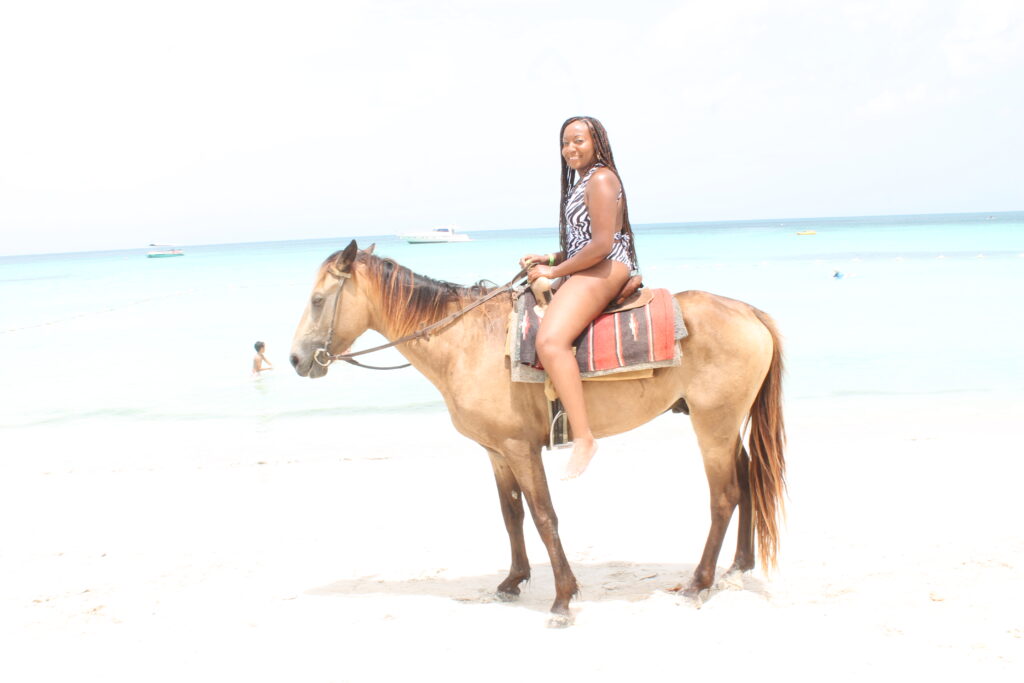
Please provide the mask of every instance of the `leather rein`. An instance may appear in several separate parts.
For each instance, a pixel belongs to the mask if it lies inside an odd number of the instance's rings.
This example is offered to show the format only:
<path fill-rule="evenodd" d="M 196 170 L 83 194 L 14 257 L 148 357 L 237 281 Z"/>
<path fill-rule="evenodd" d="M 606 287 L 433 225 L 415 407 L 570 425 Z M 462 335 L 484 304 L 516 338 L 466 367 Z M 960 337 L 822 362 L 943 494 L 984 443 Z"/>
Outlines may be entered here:
<path fill-rule="evenodd" d="M 342 288 L 347 280 L 352 277 L 350 272 L 333 271 L 329 272 L 340 279 L 327 339 L 322 347 L 316 350 L 313 355 L 313 360 L 321 366 L 326 367 L 338 360 L 368 369 L 379 370 L 391 370 L 409 367 L 411 363 L 392 366 L 377 366 L 367 365 L 355 360 L 356 356 L 367 354 L 419 339 L 429 339 L 433 332 L 453 322 L 475 308 L 492 299 L 513 289 L 516 284 L 526 273 L 526 269 L 521 269 L 518 274 L 507 283 L 477 299 L 465 307 L 440 320 L 393 341 L 367 349 L 351 353 L 331 354 L 329 350 L 333 340 L 334 326 L 340 306 Z"/>

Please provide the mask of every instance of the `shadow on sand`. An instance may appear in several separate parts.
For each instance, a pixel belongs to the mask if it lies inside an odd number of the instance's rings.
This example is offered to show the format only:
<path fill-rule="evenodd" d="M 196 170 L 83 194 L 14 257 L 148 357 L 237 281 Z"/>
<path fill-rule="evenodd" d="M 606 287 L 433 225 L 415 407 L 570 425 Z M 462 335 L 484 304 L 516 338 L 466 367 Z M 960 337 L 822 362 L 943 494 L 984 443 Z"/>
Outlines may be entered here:
<path fill-rule="evenodd" d="M 581 589 L 573 603 L 616 601 L 643 601 L 657 594 L 675 595 L 681 603 L 699 607 L 722 590 L 743 590 L 768 598 L 763 581 L 749 573 L 728 575 L 720 568 L 712 589 L 703 592 L 697 602 L 683 598 L 680 589 L 688 584 L 696 565 L 616 562 L 594 564 L 576 563 L 572 565 Z M 506 577 L 504 572 L 473 576 L 447 577 L 445 568 L 438 568 L 433 575 L 407 579 L 387 579 L 371 576 L 339 581 L 308 590 L 306 594 L 318 596 L 348 596 L 376 594 L 441 597 L 464 603 L 488 604 L 502 602 L 495 594 L 496 587 Z M 549 564 L 539 564 L 532 567 L 533 578 L 522 585 L 520 599 L 508 604 L 543 612 L 548 612 L 555 595 L 553 575 Z"/>

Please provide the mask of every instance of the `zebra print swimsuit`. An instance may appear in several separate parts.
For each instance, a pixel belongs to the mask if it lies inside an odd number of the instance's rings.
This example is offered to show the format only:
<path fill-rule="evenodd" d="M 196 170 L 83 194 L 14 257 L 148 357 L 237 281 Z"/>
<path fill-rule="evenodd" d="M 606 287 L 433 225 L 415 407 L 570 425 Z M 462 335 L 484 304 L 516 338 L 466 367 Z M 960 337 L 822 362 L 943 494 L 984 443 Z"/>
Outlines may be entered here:
<path fill-rule="evenodd" d="M 597 163 L 569 190 L 565 208 L 566 236 L 567 249 L 565 258 L 570 259 L 592 240 L 591 222 L 585 201 L 585 192 L 587 183 L 594 172 L 604 164 Z M 630 270 L 633 275 L 637 269 L 631 253 L 631 235 L 617 231 L 613 237 L 613 246 L 606 260 L 614 260 L 624 263 Z M 619 198 L 623 195 L 620 189 Z"/>

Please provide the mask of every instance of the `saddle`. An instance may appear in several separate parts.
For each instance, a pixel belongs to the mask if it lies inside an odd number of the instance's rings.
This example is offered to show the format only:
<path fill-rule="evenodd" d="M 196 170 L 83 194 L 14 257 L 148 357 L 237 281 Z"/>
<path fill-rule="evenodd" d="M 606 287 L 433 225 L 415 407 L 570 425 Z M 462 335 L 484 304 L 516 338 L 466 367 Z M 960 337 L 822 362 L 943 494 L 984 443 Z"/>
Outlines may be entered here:
<path fill-rule="evenodd" d="M 575 341 L 574 346 L 583 381 L 640 379 L 652 376 L 655 368 L 680 365 L 681 353 L 678 341 L 688 335 L 677 300 L 665 289 L 643 289 L 633 293 L 624 300 L 614 302 L 591 323 Z M 545 393 L 548 400 L 549 448 L 565 447 L 572 443 L 572 435 L 564 409 L 536 354 L 536 337 L 543 314 L 532 291 L 528 288 L 518 294 L 510 319 L 506 351 L 509 356 L 512 382 L 545 383 Z"/>
<path fill-rule="evenodd" d="M 634 379 L 640 376 L 650 376 L 655 368 L 674 366 L 680 363 L 678 340 L 688 335 L 678 303 L 667 289 L 644 289 L 634 294 L 624 303 L 609 308 L 588 325 L 574 343 L 581 376 L 585 381 L 599 378 L 620 379 Z M 536 352 L 536 337 L 543 314 L 532 292 L 528 288 L 518 296 L 508 334 L 508 354 L 511 360 L 512 380 L 518 382 L 545 382 L 546 374 Z M 630 373 L 622 378 L 612 376 Z"/>

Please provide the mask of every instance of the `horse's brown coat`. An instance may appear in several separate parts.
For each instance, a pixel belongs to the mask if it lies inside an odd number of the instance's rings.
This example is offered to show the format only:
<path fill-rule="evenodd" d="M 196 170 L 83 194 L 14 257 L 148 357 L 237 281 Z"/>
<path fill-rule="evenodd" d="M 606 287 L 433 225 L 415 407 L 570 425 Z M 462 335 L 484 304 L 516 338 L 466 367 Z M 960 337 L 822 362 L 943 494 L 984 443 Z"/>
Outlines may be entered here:
<path fill-rule="evenodd" d="M 681 341 L 682 365 L 656 369 L 652 378 L 608 383 L 586 383 L 585 398 L 595 437 L 621 433 L 642 425 L 685 399 L 701 451 L 709 484 L 712 522 L 704 551 L 687 592 L 694 595 L 711 585 L 726 529 L 737 504 L 740 515 L 734 570 L 752 569 L 754 537 L 756 531 L 762 564 L 774 566 L 778 545 L 778 525 L 784 489 L 784 432 L 781 408 L 782 361 L 779 337 L 769 316 L 744 303 L 696 290 L 677 294 L 690 335 Z M 510 599 L 519 594 L 519 584 L 531 576 L 523 537 L 524 495 L 551 561 L 557 590 L 551 612 L 564 616 L 578 587 L 564 552 L 540 454 L 548 432 L 543 385 L 512 383 L 504 346 L 505 326 L 512 302 L 500 296 L 426 339 L 405 343 L 397 348 L 442 393 L 456 430 L 483 446 L 491 460 L 512 552 L 511 572 L 498 587 L 498 595 Z M 322 267 L 292 345 L 291 362 L 300 376 L 321 377 L 327 370 L 313 361 L 313 355 L 324 343 L 333 322 L 332 353 L 338 353 L 369 328 L 391 339 L 444 316 L 474 300 L 481 288 L 460 288 L 426 278 L 357 248 L 354 240 L 346 249 L 331 256 Z M 743 422 L 750 417 L 750 457 L 740 438 Z M 342 290 L 336 272 L 350 273 Z"/>

